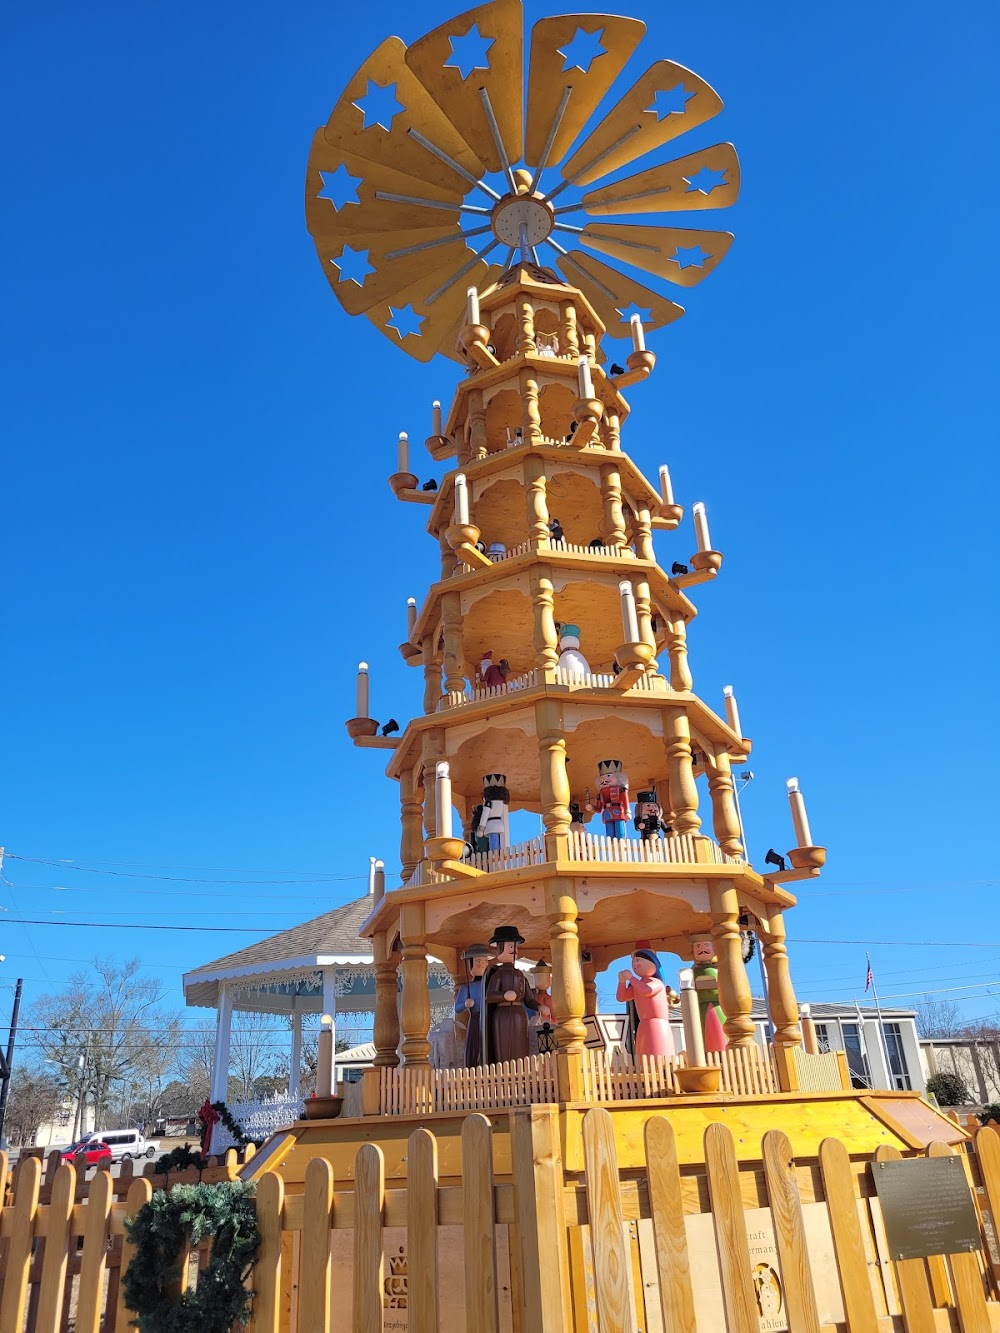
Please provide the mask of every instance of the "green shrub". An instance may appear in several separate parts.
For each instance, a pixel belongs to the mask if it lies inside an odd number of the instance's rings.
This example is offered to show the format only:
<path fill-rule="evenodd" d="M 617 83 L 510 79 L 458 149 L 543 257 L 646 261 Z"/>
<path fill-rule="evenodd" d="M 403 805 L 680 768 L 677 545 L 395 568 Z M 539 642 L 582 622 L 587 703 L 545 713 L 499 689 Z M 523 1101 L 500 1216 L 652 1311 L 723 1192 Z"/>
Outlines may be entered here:
<path fill-rule="evenodd" d="M 985 1105 L 983 1111 L 976 1116 L 982 1125 L 986 1125 L 992 1119 L 1000 1124 L 1000 1103 L 994 1102 Z"/>
<path fill-rule="evenodd" d="M 971 1100 L 967 1084 L 962 1076 L 953 1072 L 939 1072 L 927 1080 L 927 1093 L 933 1094 L 940 1106 L 948 1106 L 967 1105 Z"/>

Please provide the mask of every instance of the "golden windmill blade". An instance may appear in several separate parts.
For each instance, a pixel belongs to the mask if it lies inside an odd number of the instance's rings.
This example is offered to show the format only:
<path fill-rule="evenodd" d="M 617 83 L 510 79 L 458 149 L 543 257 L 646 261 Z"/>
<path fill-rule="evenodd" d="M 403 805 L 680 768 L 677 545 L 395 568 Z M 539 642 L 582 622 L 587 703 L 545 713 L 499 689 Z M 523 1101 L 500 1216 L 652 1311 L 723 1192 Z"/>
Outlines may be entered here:
<path fill-rule="evenodd" d="M 645 32 L 645 24 L 638 20 L 608 15 L 578 14 L 545 18 L 534 24 L 530 52 L 525 158 L 537 170 L 560 161 L 639 44 Z"/>
<path fill-rule="evenodd" d="M 711 119 L 721 111 L 723 103 L 714 89 L 689 69 L 668 60 L 660 60 L 647 70 L 563 166 L 563 175 L 579 186 L 587 185 Z"/>
<path fill-rule="evenodd" d="M 732 234 L 602 220 L 727 206 L 738 197 L 739 163 L 732 145 L 722 143 L 615 181 L 618 169 L 718 114 L 722 102 L 706 82 L 674 61 L 656 60 L 588 135 L 587 123 L 641 41 L 645 26 L 637 19 L 597 14 L 567 15 L 540 20 L 532 30 L 528 65 L 527 124 L 522 126 L 524 45 L 521 0 L 490 0 L 431 30 L 408 47 L 396 37 L 385 40 L 353 76 L 312 146 L 306 181 L 306 219 L 328 282 L 349 313 L 363 314 L 399 347 L 421 360 L 455 353 L 454 339 L 464 326 L 465 292 L 500 278 L 519 256 L 544 277 L 546 260 L 582 290 L 614 337 L 629 333 L 622 311 L 640 311 L 646 327 L 657 328 L 681 316 L 682 308 L 620 268 L 639 270 L 682 286 L 694 286 L 718 265 L 732 242 Z M 547 191 L 541 184 L 544 171 L 562 177 Z"/>
<path fill-rule="evenodd" d="M 734 237 L 731 233 L 689 229 L 649 227 L 626 224 L 592 223 L 583 228 L 579 239 L 590 247 L 632 266 L 682 286 L 695 286 L 722 261 Z"/>
<path fill-rule="evenodd" d="M 523 91 L 523 14 L 520 0 L 492 0 L 431 31 L 406 50 L 406 62 L 453 125 L 462 127 L 463 137 L 490 172 L 506 171 L 521 158 L 523 139 L 522 111 Z"/>
<path fill-rule="evenodd" d="M 729 206 L 737 200 L 740 186 L 739 161 L 733 144 L 718 144 L 591 191 L 583 196 L 582 207 L 592 214 L 607 215 L 712 209 Z"/>

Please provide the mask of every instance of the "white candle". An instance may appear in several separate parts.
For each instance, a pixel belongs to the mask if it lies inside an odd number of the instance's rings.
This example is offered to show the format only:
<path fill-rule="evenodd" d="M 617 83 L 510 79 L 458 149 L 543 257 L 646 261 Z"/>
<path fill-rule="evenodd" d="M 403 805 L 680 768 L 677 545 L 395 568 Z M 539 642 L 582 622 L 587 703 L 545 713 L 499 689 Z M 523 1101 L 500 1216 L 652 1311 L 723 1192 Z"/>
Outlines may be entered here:
<path fill-rule="evenodd" d="M 680 997 L 687 1063 L 689 1067 L 703 1067 L 706 1061 L 697 992 L 694 987 L 693 970 L 684 969 L 679 972 Z"/>
<path fill-rule="evenodd" d="M 452 837 L 452 790 L 450 778 L 450 770 L 448 762 L 441 762 L 436 765 L 436 773 L 435 796 L 437 816 L 437 836 L 447 838 Z"/>
<path fill-rule="evenodd" d="M 619 585 L 622 617 L 626 643 L 635 643 L 639 641 L 639 630 L 633 587 L 628 581 L 622 581 Z"/>
<path fill-rule="evenodd" d="M 333 1019 L 331 1014 L 322 1014 L 321 1019 L 321 1027 L 318 1039 L 316 1079 L 316 1097 L 328 1097 L 332 1095 L 333 1055 Z"/>
<path fill-rule="evenodd" d="M 800 791 L 798 779 L 793 777 L 787 780 L 788 797 L 795 835 L 797 848 L 809 847 L 813 845 L 804 799 Z"/>
<path fill-rule="evenodd" d="M 440 401 L 436 400 L 432 404 L 432 436 L 442 436 L 442 420 L 441 405 Z"/>
<path fill-rule="evenodd" d="M 472 286 L 467 289 L 467 302 L 466 319 L 468 325 L 480 325 L 480 313 L 478 291 L 476 287 Z"/>
<path fill-rule="evenodd" d="M 634 351 L 641 352 L 646 350 L 645 345 L 642 321 L 640 315 L 637 313 L 632 315 L 630 321 L 632 338 Z"/>
<path fill-rule="evenodd" d="M 408 436 L 407 432 L 400 432 L 398 437 L 397 456 L 397 470 L 400 474 L 409 472 L 408 442 Z"/>
<path fill-rule="evenodd" d="M 416 626 L 417 614 L 416 603 L 416 599 L 411 597 L 407 599 L 407 631 L 408 637 L 412 636 L 414 630 Z"/>
<path fill-rule="evenodd" d="M 675 503 L 670 474 L 667 465 L 661 465 L 659 471 L 662 500 L 665 505 L 672 505 Z"/>
<path fill-rule="evenodd" d="M 368 891 L 369 895 L 374 895 L 376 858 L 372 855 L 369 859 L 368 884 Z"/>
<path fill-rule="evenodd" d="M 373 897 L 376 902 L 380 901 L 384 896 L 385 892 L 385 877 L 384 862 L 380 860 L 375 860 L 374 886 Z"/>
<path fill-rule="evenodd" d="M 591 376 L 589 359 L 582 355 L 578 360 L 578 383 L 580 398 L 585 401 L 593 398 L 594 394 Z"/>
<path fill-rule="evenodd" d="M 368 664 L 362 661 L 358 666 L 356 686 L 356 717 L 366 719 L 369 715 L 369 687 Z"/>
<path fill-rule="evenodd" d="M 460 473 L 455 476 L 454 491 L 455 510 L 454 511 L 455 523 L 461 525 L 468 525 L 470 521 L 469 514 L 469 502 L 467 482 L 465 475 Z"/>
<path fill-rule="evenodd" d="M 697 549 L 701 552 L 712 550 L 706 512 L 704 503 L 696 502 L 692 510 L 696 535 Z"/>
<path fill-rule="evenodd" d="M 735 734 L 742 738 L 742 731 L 737 702 L 732 685 L 726 685 L 723 690 L 726 716 L 728 724 Z"/>

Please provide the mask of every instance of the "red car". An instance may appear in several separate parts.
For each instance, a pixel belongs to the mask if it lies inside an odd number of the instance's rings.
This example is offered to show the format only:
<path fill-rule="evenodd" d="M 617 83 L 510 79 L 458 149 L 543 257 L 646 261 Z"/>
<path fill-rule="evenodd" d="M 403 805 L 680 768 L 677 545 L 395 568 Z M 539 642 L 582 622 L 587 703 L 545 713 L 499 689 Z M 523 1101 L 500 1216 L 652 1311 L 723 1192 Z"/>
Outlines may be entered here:
<path fill-rule="evenodd" d="M 73 1145 L 63 1151 L 63 1159 L 72 1161 L 78 1154 L 83 1156 L 87 1166 L 109 1162 L 113 1159 L 110 1147 L 102 1141 L 88 1140 Z"/>

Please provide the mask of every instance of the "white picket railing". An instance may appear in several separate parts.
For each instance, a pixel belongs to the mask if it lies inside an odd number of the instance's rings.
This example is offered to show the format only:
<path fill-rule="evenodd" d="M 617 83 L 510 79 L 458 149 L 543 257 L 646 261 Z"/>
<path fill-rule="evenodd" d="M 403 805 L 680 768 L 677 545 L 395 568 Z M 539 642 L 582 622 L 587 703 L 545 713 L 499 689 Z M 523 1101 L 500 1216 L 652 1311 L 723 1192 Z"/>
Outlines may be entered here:
<path fill-rule="evenodd" d="M 698 864 L 695 839 L 690 835 L 673 834 L 641 841 L 624 838 L 620 839 L 571 829 L 570 836 L 570 860 L 643 864 Z M 708 848 L 709 862 L 717 864 L 743 864 L 743 858 L 726 855 L 717 843 L 705 839 L 702 844 Z"/>
<path fill-rule="evenodd" d="M 258 1143 L 279 1129 L 284 1128 L 301 1119 L 304 1112 L 304 1103 L 301 1097 L 280 1093 L 272 1097 L 237 1101 L 231 1104 L 229 1110 L 234 1119 L 251 1139 Z M 213 1127 L 212 1148 L 213 1153 L 225 1152 L 228 1148 L 239 1146 L 227 1128 L 220 1122 Z"/>

